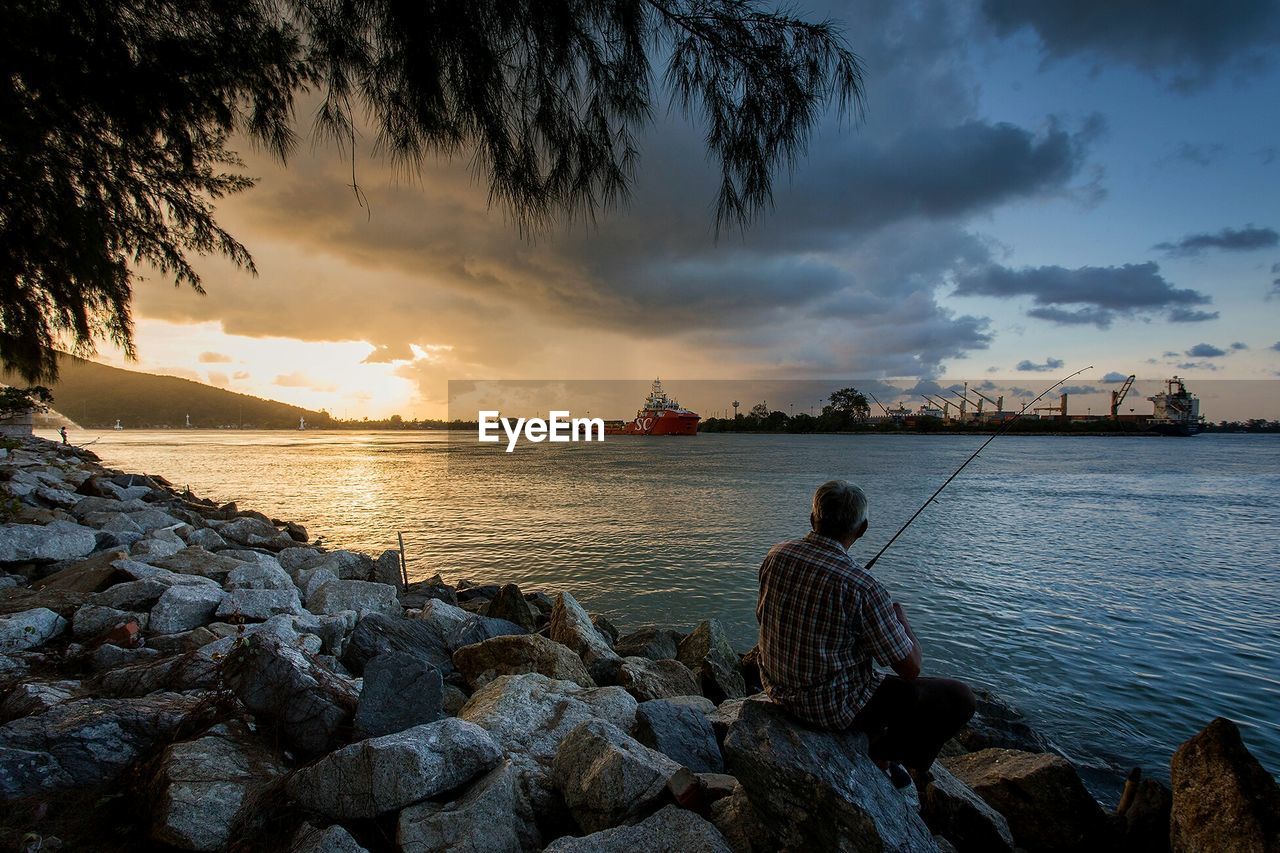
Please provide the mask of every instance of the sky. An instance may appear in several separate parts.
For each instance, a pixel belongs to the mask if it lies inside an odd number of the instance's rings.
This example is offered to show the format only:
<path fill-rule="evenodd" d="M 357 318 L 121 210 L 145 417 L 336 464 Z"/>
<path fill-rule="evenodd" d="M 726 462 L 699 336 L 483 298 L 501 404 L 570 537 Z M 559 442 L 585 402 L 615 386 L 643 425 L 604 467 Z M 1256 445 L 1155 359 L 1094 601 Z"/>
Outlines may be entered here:
<path fill-rule="evenodd" d="M 654 110 L 631 198 L 591 224 L 563 223 L 524 239 L 462 158 L 405 175 L 379 160 L 363 137 L 354 160 L 333 149 L 303 145 L 283 167 L 245 142 L 239 147 L 257 187 L 218 204 L 219 221 L 250 249 L 260 272 L 255 278 L 216 258 L 202 259 L 203 297 L 142 270 L 135 288 L 137 362 L 104 348 L 97 358 L 106 363 L 186 378 L 349 417 L 444 417 L 450 380 L 663 379 L 674 392 L 682 379 L 877 379 L 999 382 L 1001 388 L 1042 384 L 1091 364 L 1081 381 L 1103 388 L 1129 374 L 1156 381 L 1175 374 L 1194 380 L 1273 380 L 1280 376 L 1280 125 L 1280 2 L 1110 2 L 884 2 L 800 6 L 805 16 L 833 18 L 865 65 L 868 104 L 861 122 L 823 117 L 794 172 L 778 176 L 773 208 L 749 230 L 715 235 L 713 207 L 717 176 L 702 143 L 703 128 L 674 111 Z M 300 124 L 308 127 L 315 101 L 298 102 Z M 362 205 L 350 188 L 353 164 L 366 200 Z"/>

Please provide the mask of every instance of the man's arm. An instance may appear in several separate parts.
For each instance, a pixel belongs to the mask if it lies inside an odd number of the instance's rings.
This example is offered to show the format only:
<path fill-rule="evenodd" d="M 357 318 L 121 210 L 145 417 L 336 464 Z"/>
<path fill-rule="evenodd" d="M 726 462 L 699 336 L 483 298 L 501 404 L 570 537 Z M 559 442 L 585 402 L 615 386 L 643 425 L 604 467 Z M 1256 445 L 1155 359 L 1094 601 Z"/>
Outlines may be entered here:
<path fill-rule="evenodd" d="M 906 614 L 900 604 L 893 602 L 893 609 L 894 614 L 910 639 L 911 643 L 911 652 L 901 660 L 891 662 L 891 667 L 898 676 L 908 680 L 915 679 L 920 675 L 922 667 L 922 650 L 920 644 L 909 623 Z"/>

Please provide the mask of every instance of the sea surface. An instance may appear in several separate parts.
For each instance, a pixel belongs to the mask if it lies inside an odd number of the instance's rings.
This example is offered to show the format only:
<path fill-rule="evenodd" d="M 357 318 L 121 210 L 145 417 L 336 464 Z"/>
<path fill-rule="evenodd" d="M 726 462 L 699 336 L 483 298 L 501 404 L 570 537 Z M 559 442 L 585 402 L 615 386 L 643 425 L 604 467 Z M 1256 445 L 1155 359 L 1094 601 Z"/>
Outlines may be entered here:
<path fill-rule="evenodd" d="M 927 673 L 953 675 L 993 689 L 1021 708 L 1054 745 L 1080 765 L 1096 794 L 1113 798 L 1130 766 L 1167 778 L 1169 757 L 1177 745 L 1220 714 L 1240 723 L 1246 742 L 1272 773 L 1280 772 L 1280 436 L 1227 435 L 1167 438 L 1037 437 L 1007 435 L 996 440 L 876 563 L 875 572 L 905 607 L 923 644 Z M 816 436 L 703 434 L 691 439 L 613 438 L 601 444 L 521 445 L 510 455 L 467 434 L 404 432 L 229 432 L 193 431 L 72 433 L 115 468 L 161 474 L 199 494 L 300 522 L 327 545 L 379 553 L 403 539 L 412 576 L 520 584 L 525 590 L 572 591 L 589 610 L 606 613 L 621 629 L 652 622 L 687 626 L 705 618 L 719 618 L 741 650 L 754 643 L 758 563 L 772 543 L 806 533 L 811 491 L 827 478 L 846 478 L 866 488 L 871 500 L 871 531 L 852 551 L 865 561 L 984 439 L 979 436 Z"/>

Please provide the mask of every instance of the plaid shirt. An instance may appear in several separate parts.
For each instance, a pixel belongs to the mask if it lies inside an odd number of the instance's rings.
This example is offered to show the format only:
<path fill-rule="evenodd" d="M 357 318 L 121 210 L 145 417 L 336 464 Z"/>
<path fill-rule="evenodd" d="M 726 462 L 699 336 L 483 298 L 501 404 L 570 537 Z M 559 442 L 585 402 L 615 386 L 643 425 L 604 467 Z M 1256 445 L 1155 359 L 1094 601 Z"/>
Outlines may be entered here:
<path fill-rule="evenodd" d="M 803 721 L 828 729 L 847 729 L 884 677 L 873 670 L 872 658 L 886 666 L 909 657 L 913 643 L 894 614 L 890 596 L 883 586 L 849 555 L 837 540 L 812 532 L 802 539 L 773 546 L 761 565 L 759 601 L 756 614 L 760 627 L 760 672 L 767 693 Z"/>

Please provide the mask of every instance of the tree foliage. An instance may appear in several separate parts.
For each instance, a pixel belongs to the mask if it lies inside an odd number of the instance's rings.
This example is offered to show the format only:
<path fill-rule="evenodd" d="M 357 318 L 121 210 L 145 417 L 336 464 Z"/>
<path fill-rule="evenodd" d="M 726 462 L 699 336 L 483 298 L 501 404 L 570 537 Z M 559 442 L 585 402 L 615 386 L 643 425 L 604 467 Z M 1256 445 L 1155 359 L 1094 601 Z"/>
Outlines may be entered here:
<path fill-rule="evenodd" d="M 853 388 L 844 388 L 833 392 L 829 398 L 829 405 L 824 407 L 823 415 L 835 415 L 846 421 L 852 421 L 865 420 L 870 414 L 870 406 L 867 396 Z"/>
<path fill-rule="evenodd" d="M 49 389 L 43 386 L 34 386 L 23 389 L 12 386 L 6 386 L 0 389 L 0 421 L 14 416 L 29 413 L 43 413 L 48 411 L 53 397 Z"/>
<path fill-rule="evenodd" d="M 136 269 L 156 268 L 168 281 L 201 290 L 190 254 L 221 254 L 252 273 L 251 254 L 214 219 L 214 201 L 252 186 L 228 142 L 243 135 L 284 161 L 299 141 L 294 102 L 300 92 L 318 91 L 322 103 L 310 130 L 353 151 L 362 126 L 372 127 L 374 149 L 409 170 L 432 157 L 468 156 L 494 202 L 510 212 L 521 230 L 542 228 L 559 215 L 590 217 L 627 194 L 638 159 L 637 137 L 654 111 L 655 63 L 676 106 L 706 125 L 706 149 L 721 169 L 716 225 L 747 225 L 770 202 L 773 174 L 803 153 L 811 127 L 827 104 L 859 107 L 862 90 L 859 63 L 830 23 L 811 23 L 740 0 L 17 0 L 7 3 L 0 55 L 0 361 L 31 379 L 56 375 L 55 345 L 90 351 L 96 339 L 110 339 L 132 353 L 131 294 Z"/>

